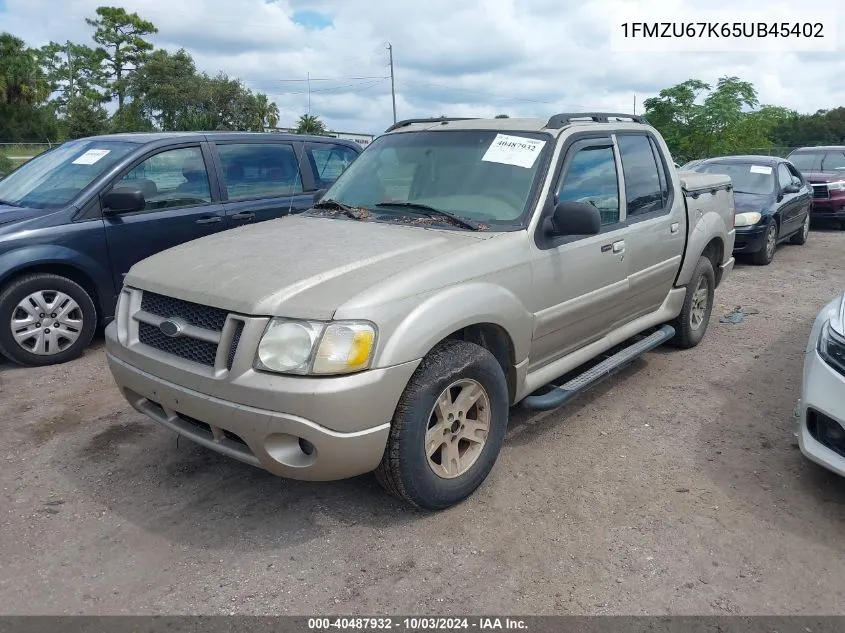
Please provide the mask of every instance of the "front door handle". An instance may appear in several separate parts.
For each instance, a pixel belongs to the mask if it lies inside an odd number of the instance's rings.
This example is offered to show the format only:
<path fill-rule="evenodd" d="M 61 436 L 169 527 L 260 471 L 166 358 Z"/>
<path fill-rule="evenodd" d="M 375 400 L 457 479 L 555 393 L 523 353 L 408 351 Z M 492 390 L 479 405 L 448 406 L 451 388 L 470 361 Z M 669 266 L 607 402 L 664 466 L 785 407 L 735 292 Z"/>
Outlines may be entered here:
<path fill-rule="evenodd" d="M 616 254 L 623 252 L 625 249 L 625 244 L 624 240 L 618 240 L 612 244 L 612 249 L 613 253 L 618 253 Z"/>
<path fill-rule="evenodd" d="M 207 217 L 203 217 L 194 221 L 198 224 L 210 224 L 222 222 L 222 218 L 218 216 L 209 216 Z"/>
<path fill-rule="evenodd" d="M 675 222 L 670 225 L 670 233 L 674 234 L 678 232 L 679 230 L 679 223 Z"/>
<path fill-rule="evenodd" d="M 242 212 L 231 215 L 231 219 L 236 220 L 251 220 L 255 218 L 255 214 L 252 212 Z"/>

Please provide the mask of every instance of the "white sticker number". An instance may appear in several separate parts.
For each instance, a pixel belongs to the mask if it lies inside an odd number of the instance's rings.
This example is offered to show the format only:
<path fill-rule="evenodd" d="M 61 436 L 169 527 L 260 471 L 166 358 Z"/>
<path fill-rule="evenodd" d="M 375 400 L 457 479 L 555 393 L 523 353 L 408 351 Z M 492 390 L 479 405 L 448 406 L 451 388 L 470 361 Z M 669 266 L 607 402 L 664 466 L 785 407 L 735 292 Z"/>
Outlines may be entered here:
<path fill-rule="evenodd" d="M 751 165 L 750 170 L 751 173 L 761 174 L 766 175 L 770 175 L 772 172 L 772 167 L 769 166 Z"/>
<path fill-rule="evenodd" d="M 90 149 L 73 161 L 73 164 L 90 165 L 96 163 L 110 152 L 110 150 L 98 149 Z"/>
<path fill-rule="evenodd" d="M 483 157 L 482 161 L 512 165 L 527 168 L 532 167 L 544 145 L 545 141 L 516 136 L 501 134 L 497 135 Z"/>

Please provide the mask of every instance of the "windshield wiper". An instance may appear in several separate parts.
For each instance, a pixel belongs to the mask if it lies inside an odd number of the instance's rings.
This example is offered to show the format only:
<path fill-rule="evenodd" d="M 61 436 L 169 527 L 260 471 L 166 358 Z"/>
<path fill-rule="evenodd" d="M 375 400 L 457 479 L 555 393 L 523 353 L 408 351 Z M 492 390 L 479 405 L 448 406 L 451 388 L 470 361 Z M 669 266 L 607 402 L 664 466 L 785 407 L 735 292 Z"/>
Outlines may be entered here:
<path fill-rule="evenodd" d="M 410 202 L 384 202 L 374 205 L 377 207 L 401 207 L 416 210 L 432 218 L 439 217 L 448 219 L 455 224 L 475 231 L 482 230 L 481 226 L 472 220 L 458 216 L 447 211 L 436 208 L 425 204 Z"/>
<path fill-rule="evenodd" d="M 21 207 L 21 205 L 14 203 L 10 201 L 0 199 L 0 205 L 3 205 L 15 207 Z"/>
<path fill-rule="evenodd" d="M 336 209 L 338 210 L 348 217 L 358 220 L 366 219 L 368 216 L 363 209 L 356 209 L 339 201 L 332 199 L 328 199 L 326 200 L 322 200 L 314 204 L 311 208 L 318 209 Z"/>

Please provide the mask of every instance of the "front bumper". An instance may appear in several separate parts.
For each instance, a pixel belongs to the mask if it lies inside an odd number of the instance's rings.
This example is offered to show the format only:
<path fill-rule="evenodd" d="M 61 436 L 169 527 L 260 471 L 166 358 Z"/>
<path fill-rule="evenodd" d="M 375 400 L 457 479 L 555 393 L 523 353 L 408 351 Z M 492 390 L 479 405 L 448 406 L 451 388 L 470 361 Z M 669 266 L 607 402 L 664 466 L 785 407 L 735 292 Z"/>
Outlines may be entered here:
<path fill-rule="evenodd" d="M 845 434 L 845 377 L 826 363 L 815 349 L 815 343 L 818 339 L 819 326 L 817 322 L 805 356 L 801 398 L 797 403 L 795 411 L 795 426 L 794 433 L 798 441 L 801 452 L 808 459 L 840 475 L 845 477 L 845 441 L 833 444 L 828 441 L 824 444 L 820 432 L 822 425 L 828 424 L 839 425 Z"/>
<path fill-rule="evenodd" d="M 766 224 L 761 224 L 748 227 L 741 227 L 736 229 L 736 232 L 733 252 L 737 254 L 752 253 L 762 250 L 765 246 L 765 241 L 767 226 Z"/>
<path fill-rule="evenodd" d="M 266 375 L 247 369 L 235 374 L 199 382 L 179 358 L 165 364 L 147 357 L 141 363 L 141 350 L 124 347 L 117 339 L 117 324 L 111 323 L 106 330 L 107 360 L 117 386 L 131 406 L 165 427 L 213 450 L 283 477 L 300 480 L 325 481 L 347 478 L 371 471 L 377 467 L 383 454 L 396 404 L 418 363 L 412 363 L 340 377 L 314 378 Z M 197 384 L 205 385 L 205 390 L 196 389 Z"/>
<path fill-rule="evenodd" d="M 837 191 L 828 199 L 813 199 L 811 211 L 811 218 L 827 220 L 832 219 L 845 221 L 845 193 Z"/>

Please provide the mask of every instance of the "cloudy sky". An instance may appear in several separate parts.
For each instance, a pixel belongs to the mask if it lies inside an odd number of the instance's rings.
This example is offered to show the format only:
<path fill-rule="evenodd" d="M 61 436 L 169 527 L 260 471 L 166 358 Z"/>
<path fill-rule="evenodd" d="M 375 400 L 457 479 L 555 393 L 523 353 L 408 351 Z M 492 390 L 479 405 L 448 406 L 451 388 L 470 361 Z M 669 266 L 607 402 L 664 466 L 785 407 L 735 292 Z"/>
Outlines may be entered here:
<path fill-rule="evenodd" d="M 159 33 L 151 38 L 157 46 L 173 50 L 184 47 L 193 55 L 199 68 L 213 74 L 220 70 L 243 79 L 251 88 L 267 93 L 279 105 L 282 126 L 290 125 L 308 109 L 308 74 L 311 79 L 310 109 L 335 130 L 378 134 L 392 122 L 387 42 L 394 47 L 397 116 L 401 119 L 420 116 L 489 116 L 501 113 L 517 116 L 544 116 L 554 112 L 599 109 L 628 112 L 665 87 L 693 77 L 711 82 L 728 73 L 755 83 L 762 102 L 788 106 L 804 112 L 845 105 L 845 1 L 814 0 L 803 14 L 791 3 L 762 0 L 642 0 L 633 4 L 611 0 L 593 0 L 584 4 L 571 0 L 286 0 L 125 0 L 121 5 L 158 25 Z M 767 37 L 768 51 L 747 50 L 680 52 L 691 43 L 660 42 L 661 51 L 621 50 L 618 37 L 612 45 L 612 30 L 626 20 L 697 20 L 705 9 L 715 19 L 730 21 L 742 10 L 762 21 L 780 18 L 824 23 L 826 40 L 807 43 L 818 50 L 790 51 L 790 44 Z M 84 22 L 104 0 L 0 0 L 0 31 L 11 31 L 35 47 L 52 40 L 89 42 L 91 30 Z"/>

